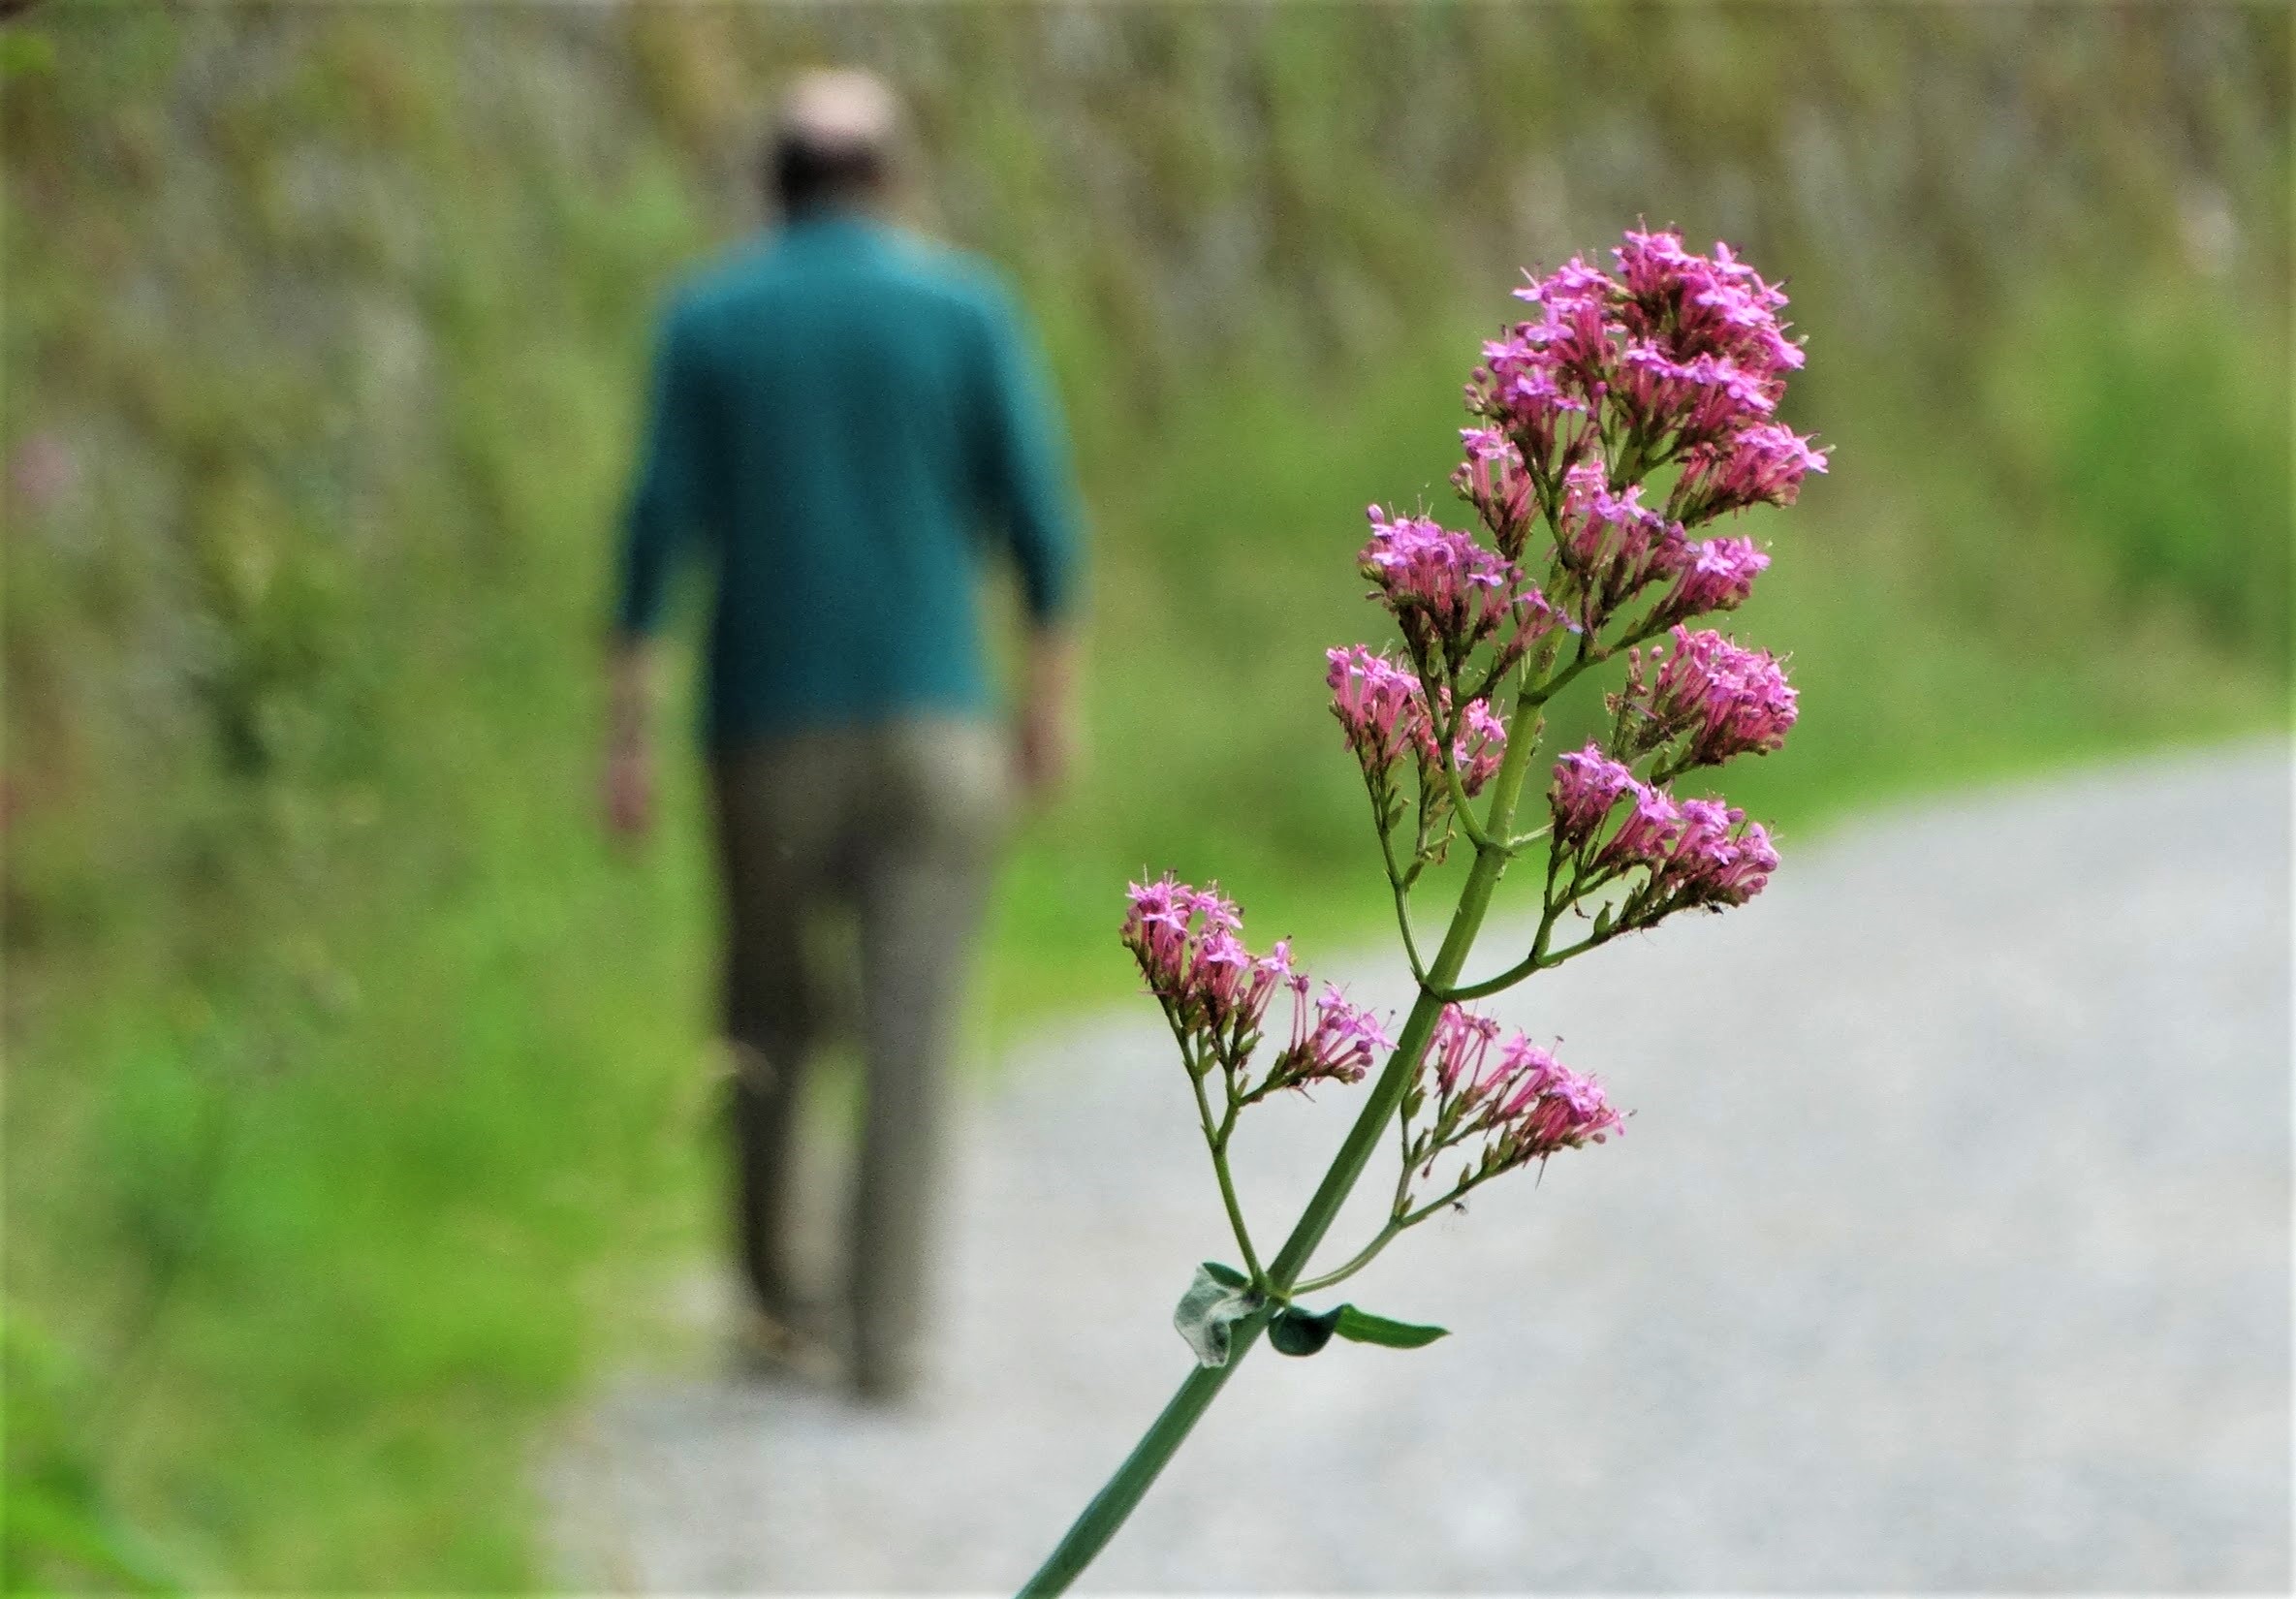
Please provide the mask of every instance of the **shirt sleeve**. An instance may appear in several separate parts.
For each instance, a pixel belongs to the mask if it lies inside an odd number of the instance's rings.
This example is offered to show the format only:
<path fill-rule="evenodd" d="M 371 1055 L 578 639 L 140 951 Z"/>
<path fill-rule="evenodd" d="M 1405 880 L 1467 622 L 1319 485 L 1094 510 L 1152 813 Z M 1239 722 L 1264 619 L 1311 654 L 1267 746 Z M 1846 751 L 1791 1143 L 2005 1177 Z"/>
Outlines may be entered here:
<path fill-rule="evenodd" d="M 671 582 L 690 536 L 706 515 L 709 433 L 705 392 L 689 314 L 675 305 L 664 318 L 655 355 L 645 440 L 625 511 L 613 623 L 619 633 L 632 636 L 651 635 L 661 627 Z"/>
<path fill-rule="evenodd" d="M 1041 356 L 1016 309 L 999 294 L 990 301 L 982 471 L 990 515 L 999 522 L 1019 568 L 1024 600 L 1031 619 L 1042 625 L 1063 620 L 1074 611 L 1079 587 L 1081 549 L 1076 499 L 1064 429 Z"/>

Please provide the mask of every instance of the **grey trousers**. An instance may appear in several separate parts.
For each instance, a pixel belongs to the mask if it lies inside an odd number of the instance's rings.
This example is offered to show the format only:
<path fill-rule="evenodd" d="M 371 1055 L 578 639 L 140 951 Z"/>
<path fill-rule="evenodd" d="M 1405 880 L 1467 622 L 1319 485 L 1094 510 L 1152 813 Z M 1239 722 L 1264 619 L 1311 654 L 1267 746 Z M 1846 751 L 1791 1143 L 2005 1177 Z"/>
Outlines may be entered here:
<path fill-rule="evenodd" d="M 737 1238 L 748 1283 L 762 1308 L 786 1319 L 797 1296 L 791 1273 L 793 1155 L 804 1082 L 836 1009 L 830 995 L 856 988 L 849 974 L 828 970 L 817 925 L 825 913 L 851 913 L 859 929 L 858 1018 L 865 1098 L 847 1221 L 847 1293 L 856 1378 L 865 1388 L 897 1390 L 914 1381 L 950 1088 L 948 1078 L 968 958 L 1011 798 L 1010 761 L 1002 728 L 981 721 L 938 717 L 795 735 L 721 753 L 711 767 L 726 916 L 725 1027 L 737 1060 L 732 1091 Z"/>

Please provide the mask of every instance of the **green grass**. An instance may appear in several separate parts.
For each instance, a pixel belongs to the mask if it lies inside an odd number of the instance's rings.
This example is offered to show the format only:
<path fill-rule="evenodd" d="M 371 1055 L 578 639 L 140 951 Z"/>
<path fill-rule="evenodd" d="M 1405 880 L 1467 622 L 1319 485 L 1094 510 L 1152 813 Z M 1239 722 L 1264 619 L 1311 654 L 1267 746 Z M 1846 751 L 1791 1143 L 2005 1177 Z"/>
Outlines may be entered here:
<path fill-rule="evenodd" d="M 507 1590 L 540 1580 L 527 1469 L 538 1438 L 597 1372 L 659 1341 L 661 1282 L 715 1247 L 708 881 L 691 768 L 678 766 L 666 833 L 634 859 L 611 851 L 592 824 L 596 623 L 651 289 L 707 243 L 721 203 L 704 173 L 756 74 L 808 50 L 778 8 L 633 17 L 591 61 L 524 14 L 352 12 L 124 24 L 73 12 L 47 49 L 8 45 L 7 438 L 61 428 L 82 452 L 84 487 L 56 509 L 9 507 L 6 1582 L 26 1589 L 150 1580 L 242 1589 Z M 1126 83 L 1098 131 L 1137 161 L 1144 211 L 1111 226 L 1056 132 L 1111 92 L 1087 68 L 1035 83 L 1034 18 L 983 10 L 903 15 L 917 48 L 968 66 L 927 98 L 971 234 L 1006 250 L 1041 313 L 1075 417 L 1096 544 L 1087 760 L 1065 802 L 1023 828 L 994 908 L 980 1016 L 992 1040 L 1133 994 L 1112 929 L 1126 876 L 1171 868 L 1235 892 L 1258 936 L 1292 932 L 1308 963 L 1387 936 L 1359 785 L 1322 702 L 1322 649 L 1379 634 L 1351 562 L 1371 499 L 1447 507 L 1462 370 L 1505 288 L 1429 224 L 1431 172 L 1496 193 L 1574 113 L 1528 93 L 1551 46 L 1574 51 L 1610 109 L 1646 48 L 1592 12 L 1331 8 L 1287 12 L 1264 85 L 1270 159 L 1225 129 L 1211 34 L 1144 11 L 1117 21 L 1183 88 Z M 2285 206 L 2257 213 L 2247 276 L 2193 271 L 2133 156 L 2068 245 L 1994 293 L 1973 262 L 1997 218 L 1925 210 L 1886 266 L 1771 218 L 1813 361 L 1794 406 L 1838 451 L 1800 507 L 1749 522 L 1777 559 L 1735 629 L 1791 657 L 1805 716 L 1786 751 L 1730 771 L 1726 788 L 1795 844 L 1871 800 L 2287 724 L 2287 319 L 2261 290 L 2285 255 Z M 1726 166 L 1653 177 L 1696 205 L 1767 156 L 1775 108 L 1719 68 L 1753 48 L 1716 10 L 1663 41 L 1706 71 L 1695 115 L 1666 94 L 1632 114 Z M 1179 312 L 1195 212 L 1264 200 L 1272 266 Z M 1892 97 L 1871 13 L 1811 34 L 1830 95 Z M 1377 96 L 1401 123 L 1362 133 L 1357 83 L 1468 61 L 1486 84 L 1469 100 Z M 175 109 L 183 59 L 221 41 L 248 54 L 198 115 Z M 1938 92 L 1990 79 L 1979 48 Z M 1412 121 L 1434 105 L 1489 124 Z"/>
<path fill-rule="evenodd" d="M 184 1573 L 244 1585 L 506 1587 L 527 1579 L 526 1430 L 650 1318 L 628 1301 L 661 1262 L 708 1249 L 712 1222 L 705 1040 L 708 908 L 692 805 L 645 862 L 612 861 L 589 828 L 585 688 L 572 662 L 540 719 L 481 701 L 444 729 L 365 831 L 377 849 L 337 839 L 312 878 L 332 907 L 292 909 L 293 939 L 204 927 L 258 969 L 177 986 L 109 970 L 101 1005 L 59 975 L 50 1019 L 19 1064 L 10 1130 L 14 1295 L 100 1367 L 133 1328 L 126 1364 L 85 1383 L 107 1491 Z M 1127 994 L 1134 981 L 1110 932 L 1124 876 L 1167 867 L 1226 883 L 1263 932 L 1293 931 L 1310 960 L 1381 934 L 1386 907 L 1363 829 L 1363 800 L 1321 701 L 1321 648 L 1376 631 L 1350 566 L 1365 500 L 1439 489 L 1449 386 L 1432 359 L 1424 370 L 1309 411 L 1270 391 L 1232 390 L 1179 422 L 1129 497 L 1101 483 L 1102 586 L 1089 692 L 1092 753 L 1075 797 L 1027 831 L 1000 895 L 985 988 L 998 1033 Z M 1730 773 L 1729 792 L 1795 837 L 1872 797 L 2271 724 L 2280 688 L 2192 612 L 2120 598 L 2109 566 L 2058 538 L 1938 558 L 1949 525 L 2000 527 L 1982 483 L 1953 489 L 1873 470 L 1907 445 L 1842 419 L 1835 475 L 1762 527 L 1777 559 L 1741 631 L 1792 656 L 1806 715 L 1787 752 Z M 1982 579 L 2025 596 L 2006 615 L 1951 604 L 1956 587 Z M 78 1175 L 92 1158 L 112 1176 L 93 1194 Z"/>
<path fill-rule="evenodd" d="M 1143 869 L 1220 878 L 1265 929 L 1305 933 L 1305 952 L 1377 933 L 1389 915 L 1359 782 L 1324 704 L 1322 650 L 1333 643 L 1385 641 L 1352 563 L 1368 501 L 1427 503 L 1451 516 L 1457 378 L 1474 339 L 1463 329 L 1371 387 L 1305 402 L 1272 384 L 1235 386 L 1191 406 L 1125 495 L 1101 497 L 1104 560 L 1090 719 L 1098 749 L 1072 805 L 1029 833 L 1007 878 L 992 973 L 993 1014 L 1007 1020 L 1127 991 L 1132 979 L 1109 941 L 1120 874 Z M 1781 824 L 1789 840 L 1866 802 L 2147 747 L 2225 737 L 2285 720 L 2285 678 L 2271 665 L 2285 625 L 2285 542 L 2254 508 L 2287 486 L 2265 423 L 2224 448 L 2209 420 L 2169 440 L 2172 461 L 2196 438 L 2223 469 L 2213 487 L 2190 482 L 2170 524 L 2221 564 L 2249 563 L 2254 627 L 2244 636 L 2198 595 L 2163 583 L 2129 558 L 2153 548 L 2150 528 L 2112 521 L 2093 494 L 2021 504 L 2019 470 L 2084 478 L 2114 463 L 2071 453 L 2050 409 L 1987 441 L 1918 417 L 1886 390 L 1810 416 L 1837 449 L 1833 474 L 1810 480 L 1801 506 L 1748 517 L 1745 527 L 1772 548 L 1775 564 L 1730 630 L 1789 656 L 1805 713 L 1786 752 L 1727 772 L 1731 797 Z M 2249 388 L 2245 363 L 2208 369 L 2199 418 L 2222 416 Z M 1572 748 L 1592 730 L 1584 700 L 1577 723 L 1558 718 L 1549 740 Z"/>
<path fill-rule="evenodd" d="M 515 1587 L 531 1577 L 526 1466 L 532 1430 L 594 1370 L 658 1325 L 642 1299 L 671 1263 L 708 1255 L 715 1222 L 707 1036 L 709 904 L 689 772 L 669 831 L 640 860 L 613 859 L 590 823 L 587 663 L 546 637 L 495 638 L 487 626 L 399 692 L 416 722 L 364 808 L 326 823 L 305 879 L 318 903 L 258 888 L 177 935 L 214 939 L 220 968 L 194 982 L 108 967 L 101 1004 L 66 971 L 33 975 L 34 1047 L 19 1059 L 10 1126 L 12 1296 L 86 1363 L 66 1436 L 94 1452 L 105 1499 L 190 1579 L 253 1586 Z M 1263 933 L 1293 932 L 1308 960 L 1388 935 L 1359 787 L 1322 702 L 1321 649 L 1378 632 L 1350 563 L 1369 498 L 1444 500 L 1458 337 L 1400 369 L 1305 405 L 1273 386 L 1238 381 L 1183 408 L 1150 453 L 1092 459 L 1100 551 L 1086 765 L 1069 800 L 1026 829 L 1003 886 L 987 957 L 986 1018 L 995 1037 L 1129 995 L 1135 980 L 1110 933 L 1124 877 L 1146 868 L 1221 879 Z M 2194 607 L 2130 597 L 2109 552 L 2044 522 L 2005 535 L 1996 486 L 1971 474 L 1938 481 L 1908 464 L 1934 449 L 1894 417 L 1827 415 L 1838 464 L 1796 510 L 1760 519 L 1777 561 L 1737 630 L 1791 656 L 1806 713 L 1787 751 L 1728 773 L 1729 793 L 1798 838 L 1871 799 L 2275 724 L 2280 681 Z"/>

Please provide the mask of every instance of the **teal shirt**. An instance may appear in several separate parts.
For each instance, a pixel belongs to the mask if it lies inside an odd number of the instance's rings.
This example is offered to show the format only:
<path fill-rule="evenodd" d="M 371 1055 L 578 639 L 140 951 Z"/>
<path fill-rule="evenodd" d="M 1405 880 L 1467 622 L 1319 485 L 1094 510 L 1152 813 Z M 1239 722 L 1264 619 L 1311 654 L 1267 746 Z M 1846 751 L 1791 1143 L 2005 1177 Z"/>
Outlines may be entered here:
<path fill-rule="evenodd" d="M 807 728 L 855 725 L 921 712 L 989 714 L 995 702 L 982 644 L 979 589 L 999 549 L 1015 560 L 1031 619 L 1054 624 L 1074 605 L 1079 544 L 1064 441 L 1041 367 L 1009 297 L 981 265 L 852 212 L 808 217 L 683 286 L 673 298 L 660 332 L 647 434 L 626 516 L 615 623 L 628 636 L 658 631 L 675 569 L 698 554 L 714 580 L 705 694 L 705 737 L 713 748 Z"/>

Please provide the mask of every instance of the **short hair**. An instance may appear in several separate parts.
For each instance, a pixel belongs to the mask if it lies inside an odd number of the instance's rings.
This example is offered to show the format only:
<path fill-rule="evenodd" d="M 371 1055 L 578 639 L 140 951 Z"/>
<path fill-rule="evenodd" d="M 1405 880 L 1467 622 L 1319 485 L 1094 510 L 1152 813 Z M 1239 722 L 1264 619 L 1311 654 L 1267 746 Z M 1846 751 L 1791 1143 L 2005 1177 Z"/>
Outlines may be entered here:
<path fill-rule="evenodd" d="M 769 192 L 786 215 L 830 203 L 882 194 L 893 178 L 894 145 L 899 122 L 897 104 L 889 86 L 873 74 L 852 70 L 821 70 L 801 75 L 784 93 L 769 142 L 764 175 Z"/>

